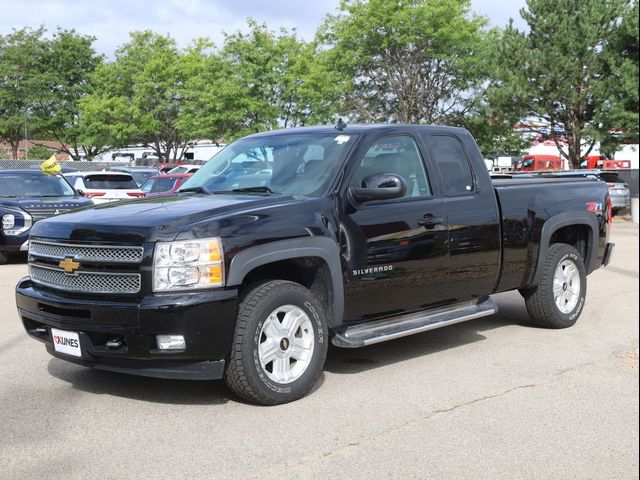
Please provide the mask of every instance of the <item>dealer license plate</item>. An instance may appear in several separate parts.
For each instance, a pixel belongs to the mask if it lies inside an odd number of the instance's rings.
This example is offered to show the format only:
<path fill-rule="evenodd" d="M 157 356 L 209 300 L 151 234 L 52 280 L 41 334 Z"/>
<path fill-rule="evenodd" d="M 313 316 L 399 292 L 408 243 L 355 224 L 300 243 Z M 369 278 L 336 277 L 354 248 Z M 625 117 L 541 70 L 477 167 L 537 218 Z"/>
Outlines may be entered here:
<path fill-rule="evenodd" d="M 69 355 L 81 357 L 81 351 L 79 337 L 78 333 L 60 330 L 51 328 L 51 334 L 55 351 Z"/>

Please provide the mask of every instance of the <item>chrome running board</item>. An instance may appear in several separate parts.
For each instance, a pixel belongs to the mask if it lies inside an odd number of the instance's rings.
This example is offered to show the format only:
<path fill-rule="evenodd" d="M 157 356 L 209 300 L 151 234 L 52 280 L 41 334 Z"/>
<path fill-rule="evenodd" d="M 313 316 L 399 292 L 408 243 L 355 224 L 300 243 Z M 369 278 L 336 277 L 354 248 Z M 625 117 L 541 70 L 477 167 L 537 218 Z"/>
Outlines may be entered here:
<path fill-rule="evenodd" d="M 341 331 L 336 332 L 332 339 L 332 343 L 337 347 L 348 348 L 357 348 L 403 337 L 494 314 L 498 312 L 498 306 L 489 298 L 488 298 L 480 302 L 468 302 L 434 310 L 413 313 L 351 326 Z"/>

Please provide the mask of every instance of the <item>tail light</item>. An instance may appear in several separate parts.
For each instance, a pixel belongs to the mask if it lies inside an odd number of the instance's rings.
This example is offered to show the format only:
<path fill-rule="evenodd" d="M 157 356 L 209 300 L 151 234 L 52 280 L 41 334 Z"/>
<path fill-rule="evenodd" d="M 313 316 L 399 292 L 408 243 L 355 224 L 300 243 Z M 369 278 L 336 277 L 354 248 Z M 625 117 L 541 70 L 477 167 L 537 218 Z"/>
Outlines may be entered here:
<path fill-rule="evenodd" d="M 612 208 L 611 199 L 609 195 L 607 195 L 606 198 L 607 218 L 607 223 L 612 223 L 612 219 L 613 215 L 612 212 Z"/>
<path fill-rule="evenodd" d="M 84 196 L 89 198 L 96 197 L 100 197 L 105 195 L 107 193 L 105 192 L 86 192 L 85 191 Z"/>
<path fill-rule="evenodd" d="M 626 183 L 624 184 L 624 188 L 625 188 L 629 189 L 630 187 L 630 185 Z"/>
<path fill-rule="evenodd" d="M 611 188 L 615 186 L 615 183 L 607 183 L 607 185 L 610 189 Z"/>
<path fill-rule="evenodd" d="M 128 192 L 127 195 L 131 197 L 144 197 L 145 195 L 144 193 L 140 192 Z"/>

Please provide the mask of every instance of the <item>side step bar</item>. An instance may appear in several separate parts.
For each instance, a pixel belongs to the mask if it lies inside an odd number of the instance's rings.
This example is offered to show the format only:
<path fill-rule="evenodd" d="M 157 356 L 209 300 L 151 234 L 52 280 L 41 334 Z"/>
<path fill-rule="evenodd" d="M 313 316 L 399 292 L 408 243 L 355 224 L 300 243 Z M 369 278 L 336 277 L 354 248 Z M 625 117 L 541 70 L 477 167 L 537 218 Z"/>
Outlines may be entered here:
<path fill-rule="evenodd" d="M 357 348 L 435 329 L 497 313 L 498 307 L 491 299 L 488 298 L 480 302 L 468 302 L 435 310 L 419 312 L 351 326 L 335 333 L 332 342 L 335 346 L 345 348 Z"/>

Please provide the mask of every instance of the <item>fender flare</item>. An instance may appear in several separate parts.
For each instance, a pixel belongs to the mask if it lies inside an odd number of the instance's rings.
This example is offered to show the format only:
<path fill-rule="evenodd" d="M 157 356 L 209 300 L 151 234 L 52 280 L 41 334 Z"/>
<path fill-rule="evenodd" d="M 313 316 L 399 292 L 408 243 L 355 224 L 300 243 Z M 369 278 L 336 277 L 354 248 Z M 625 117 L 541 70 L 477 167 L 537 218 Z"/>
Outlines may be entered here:
<path fill-rule="evenodd" d="M 344 316 L 344 297 L 343 278 L 339 251 L 337 243 L 330 238 L 313 236 L 283 240 L 251 247 L 240 252 L 233 257 L 230 263 L 226 284 L 230 286 L 240 285 L 249 273 L 256 268 L 274 262 L 304 257 L 314 257 L 322 259 L 328 267 L 330 275 L 333 305 L 333 313 L 330 317 L 331 321 L 329 327 L 334 327 L 341 324 Z"/>
<path fill-rule="evenodd" d="M 589 236 L 587 244 L 585 263 L 586 274 L 590 274 L 597 267 L 597 242 L 599 237 L 598 230 L 599 232 L 598 224 L 592 213 L 570 211 L 555 215 L 547 220 L 543 225 L 539 245 L 539 251 L 534 274 L 529 286 L 537 286 L 541 280 L 543 266 L 550 246 L 550 240 L 552 236 L 558 229 L 572 225 L 585 225 L 589 227 Z"/>

